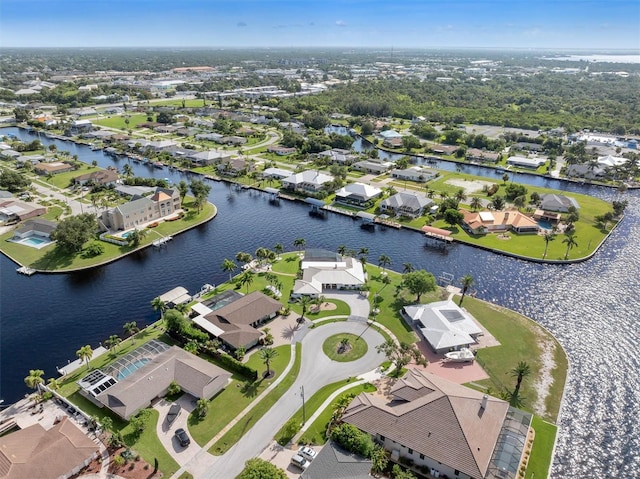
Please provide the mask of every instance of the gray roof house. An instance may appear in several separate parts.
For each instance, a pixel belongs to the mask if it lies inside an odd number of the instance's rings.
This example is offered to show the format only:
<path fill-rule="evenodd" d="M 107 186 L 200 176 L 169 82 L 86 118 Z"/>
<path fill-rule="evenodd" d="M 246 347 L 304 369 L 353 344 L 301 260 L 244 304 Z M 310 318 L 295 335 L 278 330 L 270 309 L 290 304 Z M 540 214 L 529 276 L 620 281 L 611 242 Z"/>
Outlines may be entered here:
<path fill-rule="evenodd" d="M 424 211 L 424 209 L 433 204 L 433 201 L 420 194 L 405 192 L 399 192 L 392 196 L 383 200 L 380 204 L 380 208 L 386 211 L 390 211 L 397 215 L 412 217 L 414 218 L 420 216 Z"/>
<path fill-rule="evenodd" d="M 318 192 L 326 182 L 327 184 L 335 179 L 331 176 L 316 170 L 307 170 L 302 172 L 293 174 L 286 178 L 282 179 L 282 184 L 283 188 L 292 189 L 298 191 Z"/>
<path fill-rule="evenodd" d="M 568 212 L 571 207 L 578 209 L 579 205 L 577 201 L 573 198 L 566 196 L 562 195 L 548 194 L 540 195 L 541 199 L 540 209 L 547 211 L 564 212 Z"/>
<path fill-rule="evenodd" d="M 188 157 L 194 165 L 208 165 L 231 160 L 231 155 L 229 152 L 218 150 L 208 150 L 206 151 L 199 152 L 189 155 Z"/>
<path fill-rule="evenodd" d="M 339 189 L 336 193 L 335 201 L 350 204 L 363 205 L 369 201 L 379 197 L 383 193 L 380 188 L 366 184 L 357 182 L 355 183 L 350 183 Z"/>
<path fill-rule="evenodd" d="M 469 346 L 477 342 L 477 337 L 484 333 L 471 315 L 452 301 L 448 300 L 433 303 L 405 306 L 402 311 L 404 317 L 408 323 L 417 328 L 436 353 L 444 353 L 451 350 Z"/>
<path fill-rule="evenodd" d="M 426 182 L 438 176 L 438 171 L 430 168 L 427 168 L 415 166 L 404 169 L 395 169 L 391 171 L 391 176 L 398 179 L 419 182 Z"/>
<path fill-rule="evenodd" d="M 336 443 L 329 440 L 300 477 L 303 479 L 367 479 L 371 478 L 370 472 L 373 464 L 371 460 L 345 450 Z"/>
<path fill-rule="evenodd" d="M 34 235 L 46 238 L 49 238 L 51 233 L 54 231 L 58 224 L 58 223 L 44 219 L 38 219 L 31 219 L 26 221 L 18 228 L 14 232 L 14 238 L 20 239 Z"/>
<path fill-rule="evenodd" d="M 95 370 L 78 382 L 82 389 L 84 396 L 107 407 L 126 420 L 150 405 L 152 400 L 165 394 L 173 380 L 186 392 L 197 398 L 210 399 L 227 385 L 231 374 L 223 369 L 176 346 L 170 346 L 155 340 L 151 349 L 148 342 L 114 364 L 106 368 L 106 372 Z M 125 361 L 131 355 L 130 361 Z"/>
<path fill-rule="evenodd" d="M 412 369 L 390 389 L 391 400 L 363 393 L 353 400 L 346 410 L 342 420 L 369 434 L 390 453 L 392 461 L 411 460 L 414 468 L 425 468 L 430 471 L 430 477 L 446 476 L 450 478 L 469 479 L 516 479 L 521 462 L 532 419 L 531 415 L 509 406 L 508 402 L 487 395 L 421 370 Z"/>

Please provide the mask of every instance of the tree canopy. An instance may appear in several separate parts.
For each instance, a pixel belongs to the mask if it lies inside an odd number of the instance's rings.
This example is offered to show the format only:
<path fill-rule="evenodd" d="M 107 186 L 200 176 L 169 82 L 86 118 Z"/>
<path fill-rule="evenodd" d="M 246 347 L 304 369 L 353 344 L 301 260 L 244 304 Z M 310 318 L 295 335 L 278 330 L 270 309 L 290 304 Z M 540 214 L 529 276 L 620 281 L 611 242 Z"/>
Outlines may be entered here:
<path fill-rule="evenodd" d="M 28 187 L 32 182 L 24 175 L 19 172 L 7 169 L 4 169 L 0 175 L 0 188 L 8 190 L 10 192 L 14 193 L 22 191 Z"/>
<path fill-rule="evenodd" d="M 416 295 L 416 301 L 419 302 L 422 294 L 436 290 L 437 284 L 436 280 L 432 273 L 430 273 L 424 270 L 418 270 L 406 273 L 403 278 L 403 286 L 411 292 L 411 293 Z"/>
<path fill-rule="evenodd" d="M 244 470 L 235 479 L 288 479 L 285 471 L 265 460 L 258 458 L 253 458 L 246 461 Z"/>
<path fill-rule="evenodd" d="M 56 241 L 57 248 L 68 253 L 76 254 L 82 250 L 83 246 L 93 235 L 97 229 L 97 222 L 95 216 L 89 213 L 83 213 L 83 214 L 72 216 L 61 221 L 58 224 L 51 234 L 52 239 Z"/>

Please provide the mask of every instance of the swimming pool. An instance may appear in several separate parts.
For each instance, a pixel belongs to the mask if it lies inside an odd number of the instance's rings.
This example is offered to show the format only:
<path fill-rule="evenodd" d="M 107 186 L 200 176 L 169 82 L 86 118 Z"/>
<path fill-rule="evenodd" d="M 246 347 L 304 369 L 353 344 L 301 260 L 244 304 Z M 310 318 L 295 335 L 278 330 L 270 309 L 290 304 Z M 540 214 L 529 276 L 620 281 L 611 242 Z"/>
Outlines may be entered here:
<path fill-rule="evenodd" d="M 548 230 L 552 230 L 553 229 L 553 225 L 547 221 L 545 220 L 538 220 L 537 222 L 539 227 L 542 229 Z"/>
<path fill-rule="evenodd" d="M 35 235 L 31 235 L 18 240 L 11 240 L 15 243 L 38 249 L 40 249 L 52 243 L 52 240 Z"/>
<path fill-rule="evenodd" d="M 141 358 L 130 363 L 125 366 L 118 372 L 117 377 L 118 380 L 123 380 L 131 374 L 152 360 L 148 358 Z"/>

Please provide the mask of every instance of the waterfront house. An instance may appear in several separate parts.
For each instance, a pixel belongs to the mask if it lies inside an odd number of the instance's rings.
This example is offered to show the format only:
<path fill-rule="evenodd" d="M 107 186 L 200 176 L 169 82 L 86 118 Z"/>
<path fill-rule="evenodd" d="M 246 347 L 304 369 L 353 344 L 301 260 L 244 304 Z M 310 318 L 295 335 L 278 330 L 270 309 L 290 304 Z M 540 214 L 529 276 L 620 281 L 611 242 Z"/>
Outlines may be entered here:
<path fill-rule="evenodd" d="M 60 421 L 47 430 L 38 422 L 18 431 L 0 437 L 0 479 L 64 479 L 74 476 L 98 456 L 99 450 L 98 444 L 93 441 L 64 414 Z"/>
<path fill-rule="evenodd" d="M 291 148 L 280 146 L 275 145 L 271 145 L 267 147 L 267 152 L 277 154 L 275 155 L 282 156 L 287 156 L 293 154 L 297 152 L 297 148 Z"/>
<path fill-rule="evenodd" d="M 196 166 L 202 166 L 214 164 L 231 160 L 231 155 L 229 152 L 221 150 L 208 150 L 190 154 L 187 158 Z"/>
<path fill-rule="evenodd" d="M 577 201 L 573 198 L 563 195 L 549 194 L 540 195 L 541 200 L 539 208 L 545 211 L 550 211 L 564 213 L 568 212 L 571 207 L 578 209 L 579 205 Z"/>
<path fill-rule="evenodd" d="M 35 236 L 49 240 L 51 234 L 57 226 L 57 223 L 52 221 L 37 218 L 35 219 L 27 220 L 18 228 L 13 233 L 13 240 L 20 240 L 28 237 Z"/>
<path fill-rule="evenodd" d="M 466 158 L 468 161 L 489 162 L 493 163 L 497 162 L 500 156 L 498 153 L 483 150 L 475 148 L 469 148 L 466 153 Z"/>
<path fill-rule="evenodd" d="M 96 171 L 78 176 L 73 179 L 74 184 L 84 186 L 85 184 L 102 185 L 102 186 L 113 185 L 116 183 L 119 178 L 119 173 L 115 170 L 108 169 Z"/>
<path fill-rule="evenodd" d="M 315 193 L 321 190 L 324 184 L 331 182 L 335 179 L 331 176 L 316 170 L 306 170 L 302 172 L 293 174 L 286 178 L 282 179 L 282 184 L 283 188 L 301 192 L 308 192 Z"/>
<path fill-rule="evenodd" d="M 394 163 L 380 160 L 371 159 L 369 160 L 365 160 L 354 163 L 351 167 L 355 170 L 378 175 L 385 173 L 392 167 L 393 167 Z"/>
<path fill-rule="evenodd" d="M 126 230 L 138 227 L 143 227 L 149 223 L 181 212 L 180 193 L 175 189 L 169 189 L 157 187 L 153 195 L 146 197 L 133 196 L 129 202 L 103 212 L 101 219 L 106 228 L 113 230 Z"/>
<path fill-rule="evenodd" d="M 266 179 L 282 179 L 290 177 L 292 175 L 292 171 L 280 168 L 266 168 L 262 173 L 262 177 Z"/>
<path fill-rule="evenodd" d="M 349 183 L 336 192 L 335 202 L 342 203 L 364 207 L 369 202 L 381 196 L 382 190 L 379 188 L 367 184 L 355 182 L 357 183 Z"/>
<path fill-rule="evenodd" d="M 521 168 L 536 169 L 546 163 L 546 158 L 538 157 L 528 158 L 517 156 L 510 156 L 507 160 L 507 164 Z"/>
<path fill-rule="evenodd" d="M 65 132 L 65 136 L 71 136 L 78 135 L 89 132 L 93 130 L 93 125 L 91 121 L 86 119 L 82 120 L 74 120 L 71 124 L 69 128 Z"/>
<path fill-rule="evenodd" d="M 343 149 L 334 148 L 319 153 L 316 155 L 320 158 L 326 158 L 332 163 L 343 165 L 347 166 L 352 164 L 358 157 L 349 150 Z"/>
<path fill-rule="evenodd" d="M 423 183 L 433 179 L 439 175 L 438 171 L 434 169 L 421 167 L 417 166 L 413 166 L 405 169 L 395 169 L 391 171 L 391 176 L 396 179 L 408 181 L 419 182 Z"/>
<path fill-rule="evenodd" d="M 51 174 L 52 175 L 69 172 L 74 170 L 74 166 L 70 164 L 62 162 L 56 162 L 46 163 L 42 162 L 34 166 L 34 171 L 38 174 L 44 176 Z"/>
<path fill-rule="evenodd" d="M 402 310 L 402 315 L 406 322 L 419 331 L 422 336 L 428 343 L 434 352 L 440 354 L 477 344 L 477 338 L 484 333 L 475 320 L 466 310 L 461 308 L 452 301 L 448 300 L 433 303 L 405 306 Z"/>
<path fill-rule="evenodd" d="M 396 381 L 389 393 L 390 397 L 382 398 L 373 394 L 362 393 L 352 400 L 341 420 L 371 435 L 373 439 L 388 451 L 393 462 L 402 462 L 416 469 L 429 471 L 431 477 L 445 477 L 462 479 L 517 478 L 529 434 L 532 415 L 511 407 L 509 403 L 420 370 L 410 369 L 404 377 Z"/>
<path fill-rule="evenodd" d="M 472 212 L 465 210 L 461 210 L 464 216 L 462 222 L 463 229 L 472 234 L 501 233 L 509 231 L 522 234 L 537 234 L 540 228 L 537 222 L 530 217 L 521 213 L 517 210 Z"/>
<path fill-rule="evenodd" d="M 422 215 L 427 207 L 429 207 L 434 202 L 421 194 L 409 192 L 399 192 L 392 196 L 383 200 L 380 204 L 380 209 L 383 211 L 390 212 L 395 215 L 415 218 Z"/>
<path fill-rule="evenodd" d="M 153 339 L 102 370 L 94 370 L 78 382 L 82 395 L 96 405 L 108 408 L 122 418 L 128 420 L 140 411 L 150 406 L 153 400 L 166 394 L 172 382 L 176 382 L 182 390 L 197 399 L 209 399 L 221 391 L 229 382 L 231 373 L 176 346 L 171 346 Z"/>
<path fill-rule="evenodd" d="M 219 174 L 226 176 L 237 177 L 245 174 L 252 170 L 252 164 L 244 159 L 238 158 L 234 158 L 220 163 L 216 167 Z"/>
<path fill-rule="evenodd" d="M 326 290 L 361 289 L 365 283 L 367 276 L 361 263 L 355 258 L 348 256 L 343 256 L 323 249 L 307 249 L 301 262 L 302 278 L 295 281 L 291 295 L 293 299 L 303 296 L 318 297 Z"/>
<path fill-rule="evenodd" d="M 391 138 L 388 138 L 384 140 L 382 145 L 385 147 L 390 148 L 400 148 L 403 146 L 403 142 L 401 137 L 395 137 Z"/>
<path fill-rule="evenodd" d="M 235 350 L 241 347 L 248 349 L 257 344 L 262 334 L 257 328 L 276 317 L 282 308 L 281 303 L 259 291 L 255 291 L 236 300 L 220 308 L 206 314 L 202 318 L 211 324 L 202 328 L 209 332 L 221 331 L 216 337 Z"/>

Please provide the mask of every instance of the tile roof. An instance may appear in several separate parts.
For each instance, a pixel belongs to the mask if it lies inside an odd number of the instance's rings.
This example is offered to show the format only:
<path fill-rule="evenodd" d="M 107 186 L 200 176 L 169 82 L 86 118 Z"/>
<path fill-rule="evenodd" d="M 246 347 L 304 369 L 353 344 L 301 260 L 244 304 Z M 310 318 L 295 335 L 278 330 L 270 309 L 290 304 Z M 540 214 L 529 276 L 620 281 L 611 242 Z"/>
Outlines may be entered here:
<path fill-rule="evenodd" d="M 412 368 L 405 377 L 404 382 L 397 389 L 396 401 L 387 404 L 383 399 L 363 393 L 355 398 L 344 413 L 343 420 L 372 435 L 378 434 L 472 477 L 479 478 L 486 477 L 490 461 L 509 407 L 507 402 L 487 396 L 485 407 L 481 407 L 483 394 L 434 375 Z"/>
<path fill-rule="evenodd" d="M 372 461 L 358 455 L 348 452 L 332 441 L 328 441 L 301 476 L 302 479 L 367 479 L 371 477 L 370 472 L 372 465 Z"/>

